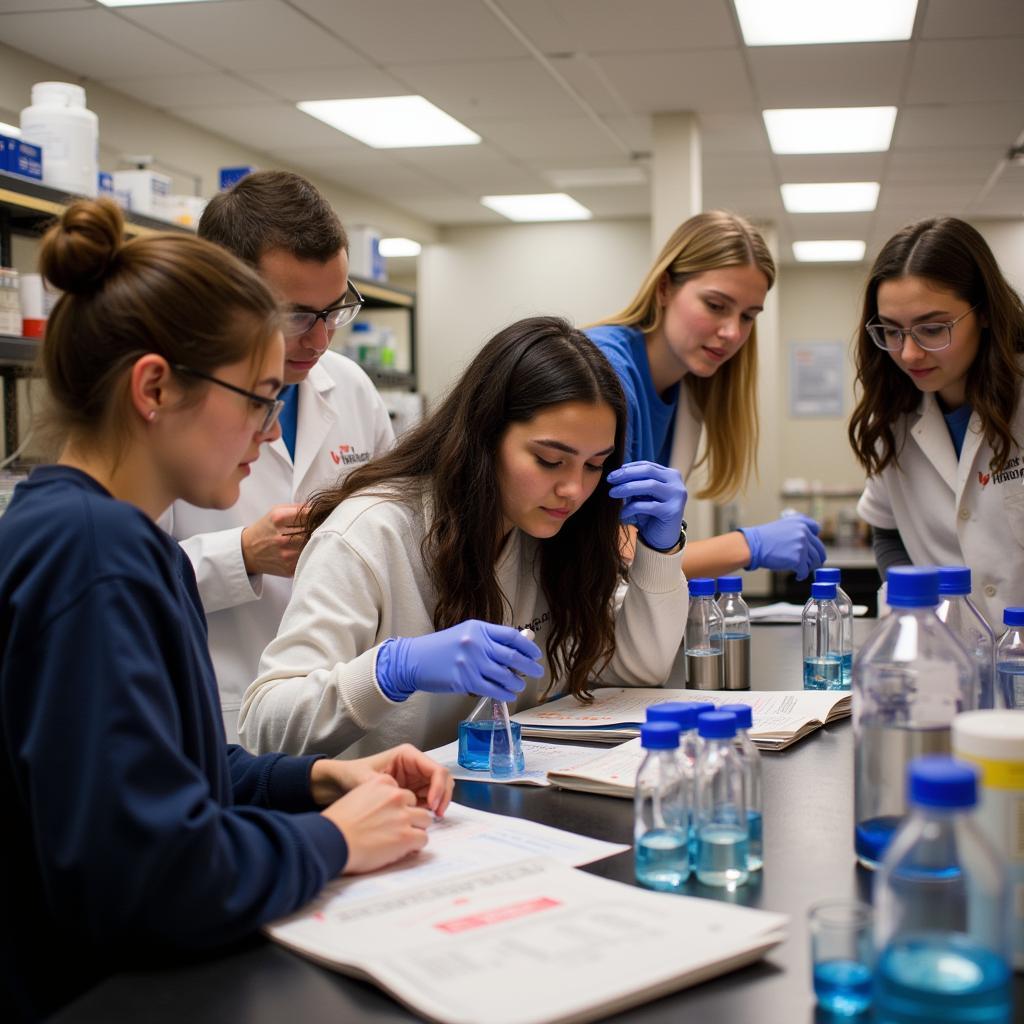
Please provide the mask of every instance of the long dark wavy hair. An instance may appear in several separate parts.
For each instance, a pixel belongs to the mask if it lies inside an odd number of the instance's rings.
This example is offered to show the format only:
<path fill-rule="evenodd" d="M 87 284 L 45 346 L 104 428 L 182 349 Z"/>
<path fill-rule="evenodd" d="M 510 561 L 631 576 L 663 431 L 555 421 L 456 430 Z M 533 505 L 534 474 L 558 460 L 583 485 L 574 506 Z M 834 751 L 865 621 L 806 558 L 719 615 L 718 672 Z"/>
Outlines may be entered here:
<path fill-rule="evenodd" d="M 622 465 L 627 414 L 623 392 L 615 371 L 595 345 L 569 323 L 556 317 L 534 317 L 515 322 L 487 342 L 431 417 L 404 435 L 393 450 L 353 472 L 337 486 L 313 495 L 306 507 L 307 538 L 343 500 L 361 491 L 402 492 L 409 481 L 420 480 L 432 501 L 433 518 L 423 544 L 423 557 L 438 598 L 432 621 L 438 631 L 470 618 L 501 622 L 509 605 L 493 573 L 503 519 L 496 464 L 499 446 L 510 424 L 527 422 L 548 407 L 568 402 L 599 403 L 611 407 L 616 419 L 614 450 L 605 461 L 602 478 L 594 492 L 553 537 L 539 541 L 539 581 L 550 607 L 551 627 L 546 644 L 552 683 L 565 682 L 571 694 L 589 701 L 588 681 L 606 666 L 614 650 L 613 593 L 624 567 L 620 555 L 619 502 L 608 497 L 607 473 Z"/>
<path fill-rule="evenodd" d="M 850 421 L 848 435 L 856 457 L 868 473 L 875 476 L 892 463 L 898 466 L 897 440 L 892 426 L 903 416 L 918 409 L 922 394 L 894 362 L 890 354 L 874 345 L 864 325 L 878 315 L 877 292 L 884 281 L 910 276 L 920 277 L 950 291 L 973 307 L 983 327 L 978 352 L 967 373 L 966 400 L 979 415 L 984 436 L 994 453 L 990 466 L 995 473 L 1004 468 L 1015 440 L 1010 429 L 1023 374 L 1018 365 L 1019 354 L 1024 351 L 1024 305 L 1002 273 L 986 241 L 976 229 L 962 220 L 947 217 L 923 220 L 904 228 L 886 243 L 874 262 L 867 285 L 856 343 L 856 367 L 860 397 Z"/>

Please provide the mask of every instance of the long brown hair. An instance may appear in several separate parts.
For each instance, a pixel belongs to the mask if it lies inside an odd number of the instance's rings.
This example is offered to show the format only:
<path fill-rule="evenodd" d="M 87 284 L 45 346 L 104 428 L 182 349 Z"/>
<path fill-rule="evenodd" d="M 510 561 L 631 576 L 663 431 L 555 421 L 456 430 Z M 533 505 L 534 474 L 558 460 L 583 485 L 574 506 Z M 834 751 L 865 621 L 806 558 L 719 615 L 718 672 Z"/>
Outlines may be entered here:
<path fill-rule="evenodd" d="M 659 328 L 664 312 L 658 294 L 664 280 L 674 289 L 695 275 L 710 270 L 736 266 L 755 266 L 765 275 L 770 289 L 777 274 L 772 256 L 761 234 L 746 219 L 727 211 L 708 211 L 690 218 L 674 230 L 630 303 L 620 312 L 598 322 L 602 325 L 627 325 L 649 334 Z M 757 400 L 757 344 L 755 323 L 747 341 L 736 354 L 708 379 L 688 373 L 683 381 L 705 425 L 706 447 L 695 467 L 707 463 L 708 482 L 696 497 L 723 501 L 733 496 L 745 484 L 755 464 L 759 435 Z"/>
<path fill-rule="evenodd" d="M 849 425 L 849 438 L 855 455 L 868 474 L 877 475 L 891 463 L 898 465 L 897 441 L 893 427 L 902 417 L 918 409 L 923 396 L 907 375 L 900 370 L 889 353 L 873 344 L 865 326 L 878 315 L 877 292 L 884 281 L 910 276 L 921 277 L 949 291 L 971 305 L 982 326 L 981 342 L 966 379 L 966 400 L 980 416 L 983 435 L 994 453 L 990 468 L 997 472 L 1004 468 L 1015 440 L 1010 429 L 1023 375 L 1017 361 L 1024 348 L 1024 304 L 1003 275 L 986 241 L 974 227 L 954 217 L 926 219 L 905 227 L 885 244 L 874 262 L 865 291 L 855 355 L 860 396 Z"/>
<path fill-rule="evenodd" d="M 404 436 L 392 451 L 351 473 L 340 485 L 313 496 L 307 507 L 306 531 L 309 536 L 345 498 L 376 488 L 388 493 L 418 480 L 431 498 L 433 518 L 422 548 L 424 560 L 437 595 L 433 624 L 439 630 L 473 617 L 501 623 L 509 606 L 495 579 L 496 540 L 502 520 L 496 461 L 500 443 L 510 424 L 527 422 L 547 407 L 568 402 L 603 403 L 613 410 L 616 420 L 614 449 L 605 462 L 602 479 L 591 498 L 570 517 L 554 537 L 539 542 L 539 580 L 550 607 L 551 629 L 546 643 L 553 684 L 564 681 L 575 696 L 588 701 L 587 681 L 604 668 L 614 651 L 613 594 L 622 569 L 619 547 L 619 502 L 608 497 L 607 473 L 622 465 L 626 422 L 625 400 L 617 376 L 605 357 L 581 332 L 559 317 L 534 317 L 512 324 L 486 343 L 434 414 Z"/>

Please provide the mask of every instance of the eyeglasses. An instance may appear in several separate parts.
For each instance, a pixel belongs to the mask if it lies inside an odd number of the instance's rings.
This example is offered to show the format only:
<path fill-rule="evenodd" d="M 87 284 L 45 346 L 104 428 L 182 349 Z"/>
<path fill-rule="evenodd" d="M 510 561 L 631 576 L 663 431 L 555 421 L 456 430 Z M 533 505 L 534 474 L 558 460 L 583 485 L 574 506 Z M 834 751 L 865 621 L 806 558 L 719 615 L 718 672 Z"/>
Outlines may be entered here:
<path fill-rule="evenodd" d="M 323 320 L 328 334 L 354 320 L 363 306 L 365 300 L 353 283 L 349 282 L 343 302 L 336 306 L 318 312 L 296 311 L 284 313 L 284 333 L 290 337 L 296 337 L 311 331 L 318 320 Z"/>
<path fill-rule="evenodd" d="M 283 399 L 273 399 L 239 387 L 208 374 L 179 364 L 172 364 L 172 368 L 175 372 L 210 382 L 248 398 L 251 402 L 265 410 L 258 433 L 266 433 L 270 431 L 277 420 L 285 404 Z"/>
<path fill-rule="evenodd" d="M 917 324 L 908 328 L 874 322 L 866 323 L 865 328 L 876 346 L 890 352 L 903 350 L 905 334 L 910 334 L 917 346 L 926 351 L 939 351 L 949 347 L 952 343 L 952 328 L 977 308 L 973 306 L 960 316 L 951 322 Z"/>

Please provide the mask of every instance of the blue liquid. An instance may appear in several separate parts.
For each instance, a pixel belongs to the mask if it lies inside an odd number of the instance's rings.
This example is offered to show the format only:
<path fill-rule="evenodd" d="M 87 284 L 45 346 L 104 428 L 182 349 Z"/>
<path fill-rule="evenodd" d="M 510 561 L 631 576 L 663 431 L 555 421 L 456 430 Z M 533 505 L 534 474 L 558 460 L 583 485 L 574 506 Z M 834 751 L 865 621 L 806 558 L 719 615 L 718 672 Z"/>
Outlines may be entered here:
<path fill-rule="evenodd" d="M 852 686 L 852 675 L 853 651 L 842 654 L 841 658 L 842 668 L 841 674 L 842 680 L 842 689 L 850 689 Z"/>
<path fill-rule="evenodd" d="M 996 664 L 997 685 L 1006 707 L 1012 709 L 1024 709 L 1024 663 L 1018 662 L 1002 662 Z"/>
<path fill-rule="evenodd" d="M 834 655 L 828 655 L 823 657 L 809 658 L 804 658 L 804 672 L 803 689 L 808 690 L 834 690 L 842 688 L 842 660 L 840 656 Z"/>
<path fill-rule="evenodd" d="M 855 961 L 845 960 L 828 960 L 815 964 L 813 974 L 813 986 L 819 1005 L 832 1013 L 844 1016 L 852 1016 L 864 1011 L 871 1003 L 872 976 L 869 968 Z"/>
<path fill-rule="evenodd" d="M 747 814 L 748 822 L 748 836 L 747 865 L 748 871 L 752 872 L 761 869 L 763 865 L 762 820 L 762 815 L 760 811 L 748 810 Z"/>
<path fill-rule="evenodd" d="M 1001 958 L 962 935 L 924 933 L 899 939 L 885 949 L 876 968 L 874 990 L 875 1013 L 878 1024 L 1010 1024 L 1012 1007 L 1009 966 Z"/>
<path fill-rule="evenodd" d="M 487 720 L 459 722 L 458 731 L 459 744 L 458 765 L 474 771 L 490 772 L 491 734 L 496 730 L 501 734 L 495 738 L 495 747 L 499 753 L 506 753 L 507 742 L 504 725 Z M 521 747 L 521 725 L 514 721 L 510 723 L 514 748 L 517 752 L 516 763 L 517 774 L 525 769 L 525 759 Z"/>
<path fill-rule="evenodd" d="M 748 838 L 746 829 L 737 825 L 721 824 L 704 824 L 698 830 L 697 859 L 696 871 L 698 880 L 707 886 L 734 888 L 747 882 L 748 878 L 747 857 Z"/>
<path fill-rule="evenodd" d="M 876 867 L 880 864 L 885 851 L 894 833 L 903 822 L 902 818 L 893 816 L 865 820 L 857 825 L 855 831 L 855 850 L 857 857 L 871 867 Z"/>
<path fill-rule="evenodd" d="M 635 848 L 635 873 L 637 882 L 644 887 L 660 891 L 680 892 L 691 872 L 688 836 L 685 832 L 668 829 L 656 829 L 647 832 L 637 840 Z"/>

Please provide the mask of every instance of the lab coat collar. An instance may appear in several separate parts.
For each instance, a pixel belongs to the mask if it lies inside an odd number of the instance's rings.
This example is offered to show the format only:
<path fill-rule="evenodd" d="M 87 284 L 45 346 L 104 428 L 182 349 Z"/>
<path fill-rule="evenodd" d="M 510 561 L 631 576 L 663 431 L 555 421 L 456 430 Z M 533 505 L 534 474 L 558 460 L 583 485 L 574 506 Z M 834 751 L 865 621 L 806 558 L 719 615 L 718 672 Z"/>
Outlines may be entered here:
<path fill-rule="evenodd" d="M 956 491 L 958 475 L 958 462 L 944 417 L 934 394 L 927 392 L 923 394 L 916 421 L 911 428 L 911 433 L 921 450 L 951 489 Z"/>
<path fill-rule="evenodd" d="M 317 362 L 298 386 L 299 403 L 294 466 L 282 437 L 270 444 L 270 449 L 279 460 L 292 469 L 293 495 L 302 492 L 303 479 L 311 468 L 336 418 L 326 397 L 336 386 L 335 380 L 327 370 Z"/>

